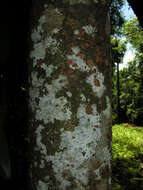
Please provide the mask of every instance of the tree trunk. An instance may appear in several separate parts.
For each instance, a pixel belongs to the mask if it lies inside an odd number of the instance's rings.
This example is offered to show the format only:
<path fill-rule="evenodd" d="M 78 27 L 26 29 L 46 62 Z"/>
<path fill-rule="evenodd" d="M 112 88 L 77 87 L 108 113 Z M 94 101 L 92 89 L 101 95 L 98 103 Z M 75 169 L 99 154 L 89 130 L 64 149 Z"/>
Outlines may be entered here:
<path fill-rule="evenodd" d="M 30 181 L 32 190 L 107 190 L 111 189 L 111 101 L 110 50 L 108 10 L 107 0 L 65 0 L 61 1 L 43 0 L 44 1 L 35 0 L 33 4 L 32 18 L 31 41 L 29 84 L 30 84 L 29 95 L 30 120 L 29 135 L 30 161 Z"/>
<path fill-rule="evenodd" d="M 120 115 L 121 117 L 121 112 L 120 99 L 120 82 L 119 69 L 119 63 L 117 63 L 117 106 L 118 120 L 118 124 L 122 123 L 121 122 L 121 118 Z"/>

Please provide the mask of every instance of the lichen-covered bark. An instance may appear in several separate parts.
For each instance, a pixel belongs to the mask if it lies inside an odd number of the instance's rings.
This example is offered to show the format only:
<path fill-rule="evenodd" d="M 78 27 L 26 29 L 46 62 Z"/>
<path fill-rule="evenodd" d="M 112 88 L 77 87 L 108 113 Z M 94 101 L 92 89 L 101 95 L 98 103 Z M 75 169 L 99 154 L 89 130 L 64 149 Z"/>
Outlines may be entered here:
<path fill-rule="evenodd" d="M 46 0 L 40 1 L 38 0 L 33 3 L 32 27 L 31 34 L 30 70 L 29 82 L 30 86 L 29 93 L 30 122 L 29 133 L 30 142 L 29 146 L 30 152 L 30 170 L 29 168 L 32 190 L 111 190 L 111 88 L 109 38 L 109 29 L 107 0 L 68 0 L 58 1 Z"/>

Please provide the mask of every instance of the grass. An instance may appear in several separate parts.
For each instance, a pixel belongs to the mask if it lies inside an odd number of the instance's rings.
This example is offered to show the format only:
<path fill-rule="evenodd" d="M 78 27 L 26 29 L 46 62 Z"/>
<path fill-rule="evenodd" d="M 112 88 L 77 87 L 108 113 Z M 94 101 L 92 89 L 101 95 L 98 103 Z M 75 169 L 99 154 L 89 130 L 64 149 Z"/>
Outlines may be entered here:
<path fill-rule="evenodd" d="M 128 125 L 122 124 L 120 125 L 114 125 L 113 128 L 113 136 L 112 143 L 113 141 L 112 148 L 113 156 L 112 167 L 113 175 L 112 173 L 113 185 L 113 190 L 143 190 L 143 127 L 141 128 L 136 128 Z"/>

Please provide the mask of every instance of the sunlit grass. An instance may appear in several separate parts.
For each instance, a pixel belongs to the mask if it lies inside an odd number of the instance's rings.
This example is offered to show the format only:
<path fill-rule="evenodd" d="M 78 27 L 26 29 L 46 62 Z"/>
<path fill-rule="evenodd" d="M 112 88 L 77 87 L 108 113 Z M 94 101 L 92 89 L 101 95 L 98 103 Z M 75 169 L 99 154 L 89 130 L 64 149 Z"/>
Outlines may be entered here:
<path fill-rule="evenodd" d="M 113 137 L 112 142 L 113 142 L 112 146 L 113 158 L 126 158 L 128 159 L 133 158 L 139 154 L 143 154 L 143 129 L 140 129 L 127 126 L 122 124 L 123 125 L 114 125 L 113 127 L 113 131 L 112 133 Z"/>
<path fill-rule="evenodd" d="M 113 136 L 112 143 L 113 141 L 112 148 L 113 157 L 112 166 L 112 170 L 113 172 L 112 176 L 113 182 L 113 186 L 112 190 L 126 190 L 143 189 L 143 128 L 136 128 L 122 124 L 120 125 L 114 125 L 113 128 L 112 132 Z"/>

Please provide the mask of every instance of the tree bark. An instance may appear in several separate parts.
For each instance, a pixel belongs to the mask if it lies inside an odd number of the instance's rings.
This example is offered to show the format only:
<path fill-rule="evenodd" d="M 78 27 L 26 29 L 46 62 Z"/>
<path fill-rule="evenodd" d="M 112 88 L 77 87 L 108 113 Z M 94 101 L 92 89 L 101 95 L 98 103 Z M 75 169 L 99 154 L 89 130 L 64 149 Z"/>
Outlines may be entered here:
<path fill-rule="evenodd" d="M 107 190 L 111 190 L 111 76 L 110 43 L 109 36 L 110 32 L 107 0 L 65 0 L 61 1 L 43 0 L 44 1 L 35 0 L 33 4 L 32 19 L 30 60 L 29 71 L 29 82 L 30 86 L 29 93 L 29 104 L 30 124 L 29 129 L 30 169 L 29 167 L 30 176 L 31 190 L 38 190 Z"/>

